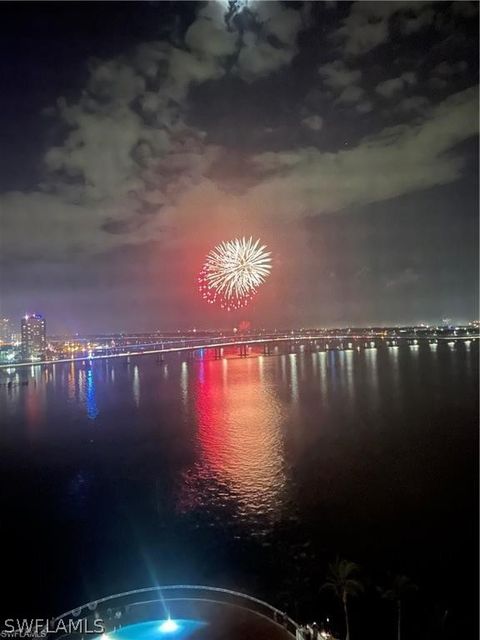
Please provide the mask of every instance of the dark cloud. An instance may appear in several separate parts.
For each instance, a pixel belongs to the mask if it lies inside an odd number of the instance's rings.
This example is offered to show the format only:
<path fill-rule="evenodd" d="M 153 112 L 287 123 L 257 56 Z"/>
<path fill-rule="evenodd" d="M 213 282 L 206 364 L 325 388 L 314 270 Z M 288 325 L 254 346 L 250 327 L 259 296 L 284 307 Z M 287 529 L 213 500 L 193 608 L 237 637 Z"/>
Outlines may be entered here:
<path fill-rule="evenodd" d="M 411 72 L 404 72 L 401 76 L 385 80 L 378 84 L 375 91 L 384 98 L 392 98 L 396 95 L 403 92 L 407 88 L 413 86 L 417 83 L 417 79 L 415 73 Z"/>
<path fill-rule="evenodd" d="M 343 24 L 334 32 L 333 36 L 342 43 L 343 51 L 348 55 L 357 56 L 367 53 L 387 41 L 390 33 L 392 18 L 400 13 L 404 15 L 404 27 L 416 23 L 420 20 L 419 15 L 423 13 L 425 5 L 431 4 L 426 2 L 405 0 L 398 2 L 394 0 L 387 2 L 372 2 L 368 1 L 354 3 L 347 17 L 343 20 Z"/>
<path fill-rule="evenodd" d="M 414 286 L 420 280 L 420 276 L 412 267 L 408 267 L 405 269 L 396 276 L 387 280 L 385 286 L 389 289 L 397 289 Z"/>
<path fill-rule="evenodd" d="M 306 117 L 302 120 L 302 124 L 307 127 L 314 131 L 321 131 L 323 124 L 323 119 L 318 115 L 311 115 Z"/>
<path fill-rule="evenodd" d="M 360 81 L 362 74 L 361 69 L 353 69 L 348 67 L 342 59 L 336 59 L 338 60 L 320 66 L 319 71 L 320 76 L 323 78 L 325 85 L 333 89 L 338 89 L 342 90 L 351 85 L 355 85 Z"/>

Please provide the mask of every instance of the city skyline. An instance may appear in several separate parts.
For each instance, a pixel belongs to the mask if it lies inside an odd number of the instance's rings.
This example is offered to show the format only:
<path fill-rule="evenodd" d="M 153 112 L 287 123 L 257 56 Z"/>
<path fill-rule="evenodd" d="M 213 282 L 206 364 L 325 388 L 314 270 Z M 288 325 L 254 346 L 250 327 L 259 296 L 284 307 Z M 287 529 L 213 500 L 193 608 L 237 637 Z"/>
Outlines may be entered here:
<path fill-rule="evenodd" d="M 479 327 L 480 320 L 476 318 L 462 319 L 451 317 L 437 318 L 430 322 L 421 320 L 409 323 L 396 322 L 360 323 L 314 324 L 302 326 L 298 325 L 278 326 L 259 325 L 255 327 L 248 323 L 242 328 L 243 321 L 234 321 L 233 317 L 230 323 L 203 326 L 186 322 L 170 326 L 155 325 L 145 329 L 133 326 L 113 329 L 107 327 L 99 331 L 86 331 L 82 332 L 74 330 L 64 332 L 50 331 L 46 336 L 87 336 L 91 335 L 104 336 L 115 334 L 140 334 L 170 333 L 221 332 L 231 332 L 242 331 L 248 333 L 266 331 L 303 330 L 370 329 L 379 328 L 390 329 L 414 327 L 419 328 L 449 328 L 473 326 Z M 0 340 L 6 344 L 10 342 L 15 342 L 14 337 L 18 340 L 21 334 L 22 323 L 25 318 L 39 316 L 44 318 L 45 316 L 36 312 L 24 313 L 20 318 L 3 317 L 0 322 L 5 323 Z M 7 332 L 10 337 L 6 339 Z"/>
<path fill-rule="evenodd" d="M 35 308 L 51 319 L 53 333 L 83 333 L 180 327 L 231 327 L 246 319 L 254 326 L 323 326 L 436 323 L 449 316 L 456 323 L 476 319 L 478 307 L 478 112 L 478 6 L 474 3 L 266 3 L 252 2 L 32 5 L 5 4 L 3 26 L 6 50 L 1 62 L 5 97 L 0 110 L 1 134 L 6 143 L 0 175 L 1 251 L 1 316 L 16 318 Z M 259 238 L 271 250 L 272 273 L 251 306 L 232 315 L 204 304 L 198 293 L 197 276 L 211 247 L 239 236 Z"/>

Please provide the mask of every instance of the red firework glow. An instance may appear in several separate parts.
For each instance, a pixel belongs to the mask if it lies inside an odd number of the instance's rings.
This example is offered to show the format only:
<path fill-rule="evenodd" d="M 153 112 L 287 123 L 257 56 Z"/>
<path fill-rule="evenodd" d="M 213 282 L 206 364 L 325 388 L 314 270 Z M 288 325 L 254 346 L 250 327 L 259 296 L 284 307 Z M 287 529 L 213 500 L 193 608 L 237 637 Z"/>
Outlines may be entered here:
<path fill-rule="evenodd" d="M 269 274 L 271 269 L 271 261 L 270 254 L 258 239 L 255 243 L 251 237 L 223 242 L 210 251 L 206 258 L 205 262 L 198 278 L 199 290 L 205 300 L 211 304 L 218 303 L 222 309 L 233 311 L 247 306 Z"/>

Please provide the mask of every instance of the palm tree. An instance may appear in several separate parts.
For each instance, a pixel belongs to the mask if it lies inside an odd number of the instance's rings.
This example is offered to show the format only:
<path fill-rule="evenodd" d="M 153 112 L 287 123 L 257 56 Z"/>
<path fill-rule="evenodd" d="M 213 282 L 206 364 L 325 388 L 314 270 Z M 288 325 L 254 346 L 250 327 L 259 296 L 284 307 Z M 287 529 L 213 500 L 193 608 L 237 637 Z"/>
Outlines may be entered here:
<path fill-rule="evenodd" d="M 337 558 L 335 561 L 329 565 L 328 570 L 327 579 L 322 588 L 332 590 L 342 603 L 345 617 L 345 621 L 346 633 L 345 640 L 350 640 L 350 633 L 348 607 L 348 598 L 356 596 L 363 592 L 364 588 L 357 576 L 360 567 L 355 563 L 344 559 Z"/>
<path fill-rule="evenodd" d="M 406 596 L 414 591 L 418 590 L 418 587 L 406 576 L 402 575 L 398 575 L 393 578 L 390 587 L 381 591 L 382 597 L 387 599 L 396 603 L 397 613 L 397 640 L 401 640 L 402 620 L 402 602 Z"/>

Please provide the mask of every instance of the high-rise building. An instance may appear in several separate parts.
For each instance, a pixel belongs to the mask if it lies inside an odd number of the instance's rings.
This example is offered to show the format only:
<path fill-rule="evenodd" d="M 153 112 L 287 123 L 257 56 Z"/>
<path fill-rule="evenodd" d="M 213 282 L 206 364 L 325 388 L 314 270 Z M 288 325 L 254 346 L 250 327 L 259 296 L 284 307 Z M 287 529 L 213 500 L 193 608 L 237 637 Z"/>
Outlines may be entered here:
<path fill-rule="evenodd" d="M 0 343 L 5 344 L 10 344 L 12 341 L 12 328 L 10 320 L 7 318 L 0 318 Z"/>
<path fill-rule="evenodd" d="M 28 314 L 22 318 L 21 325 L 21 332 L 22 354 L 25 359 L 36 359 L 44 356 L 46 349 L 46 323 L 45 318 L 39 314 Z"/>

